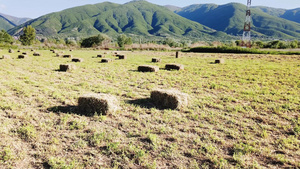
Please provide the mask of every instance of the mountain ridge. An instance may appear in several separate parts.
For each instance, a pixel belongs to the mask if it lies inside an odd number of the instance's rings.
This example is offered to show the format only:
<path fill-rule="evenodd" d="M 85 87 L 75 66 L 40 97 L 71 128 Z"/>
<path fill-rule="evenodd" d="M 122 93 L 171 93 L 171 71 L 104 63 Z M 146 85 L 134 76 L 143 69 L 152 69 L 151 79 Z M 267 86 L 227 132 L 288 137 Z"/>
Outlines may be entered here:
<path fill-rule="evenodd" d="M 3 29 L 7 31 L 8 30 L 14 27 L 24 23 L 28 21 L 29 20 L 31 19 L 29 18 L 20 18 L 8 15 L 1 13 L 0 14 L 0 30 Z"/>
<path fill-rule="evenodd" d="M 153 4 L 146 1 L 132 1 L 122 5 L 109 2 L 105 2 L 92 5 L 87 5 L 71 8 L 58 12 L 51 13 L 32 20 L 14 28 L 8 31 L 10 34 L 15 35 L 23 27 L 27 25 L 32 25 L 37 30 L 37 34 L 44 36 L 61 36 L 65 37 L 72 36 L 89 36 L 101 33 L 107 34 L 111 36 L 115 36 L 122 33 L 146 36 L 158 36 L 166 37 L 170 36 L 185 37 L 201 37 L 214 38 L 216 31 L 210 28 L 182 17 L 166 9 L 165 7 Z"/>
<path fill-rule="evenodd" d="M 179 15 L 186 18 L 202 24 L 212 28 L 218 31 L 223 31 L 229 34 L 237 35 L 242 34 L 244 25 L 246 6 L 242 4 L 238 3 L 229 3 L 224 5 L 208 4 L 196 4 L 188 6 L 183 8 L 179 11 L 174 11 Z M 251 11 L 252 15 L 252 31 L 254 35 L 258 36 L 273 37 L 287 39 L 300 38 L 300 24 L 281 18 L 271 15 L 258 9 L 253 8 Z"/>

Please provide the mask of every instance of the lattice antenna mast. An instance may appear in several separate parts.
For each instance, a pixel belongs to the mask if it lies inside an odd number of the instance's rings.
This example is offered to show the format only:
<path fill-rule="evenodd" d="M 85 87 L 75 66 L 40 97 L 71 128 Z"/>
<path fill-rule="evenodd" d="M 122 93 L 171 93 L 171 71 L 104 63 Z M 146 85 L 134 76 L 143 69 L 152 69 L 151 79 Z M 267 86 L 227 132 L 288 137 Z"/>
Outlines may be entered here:
<path fill-rule="evenodd" d="M 247 4 L 246 17 L 244 25 L 244 28 L 242 40 L 242 46 L 246 47 L 251 48 L 251 9 L 250 11 L 251 4 L 251 0 L 247 0 Z"/>

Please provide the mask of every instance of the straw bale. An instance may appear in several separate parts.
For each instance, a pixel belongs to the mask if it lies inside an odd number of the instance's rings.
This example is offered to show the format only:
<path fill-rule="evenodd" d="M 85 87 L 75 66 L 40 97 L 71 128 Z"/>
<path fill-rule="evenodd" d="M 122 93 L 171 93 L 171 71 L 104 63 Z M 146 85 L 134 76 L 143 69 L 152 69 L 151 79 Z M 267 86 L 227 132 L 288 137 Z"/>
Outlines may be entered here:
<path fill-rule="evenodd" d="M 180 92 L 180 91 L 174 89 L 166 90 L 158 89 L 151 92 L 151 99 L 156 106 L 163 109 L 181 109 L 187 106 L 188 106 L 189 98 L 188 94 Z"/>

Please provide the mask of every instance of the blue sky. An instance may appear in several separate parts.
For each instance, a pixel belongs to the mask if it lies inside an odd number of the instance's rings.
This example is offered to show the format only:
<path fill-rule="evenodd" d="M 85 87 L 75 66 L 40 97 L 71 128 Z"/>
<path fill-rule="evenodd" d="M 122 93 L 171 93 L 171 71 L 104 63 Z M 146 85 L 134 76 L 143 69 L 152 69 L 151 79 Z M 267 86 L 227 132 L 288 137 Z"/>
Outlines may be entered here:
<path fill-rule="evenodd" d="M 123 4 L 131 0 L 0 0 L 0 13 L 6 14 L 19 17 L 26 17 L 35 18 L 49 13 L 54 12 L 60 11 L 64 9 L 87 4 L 93 4 L 100 3 L 105 1 L 109 1 L 114 3 Z M 224 4 L 231 2 L 236 2 L 246 4 L 248 0 L 171 0 L 147 0 L 149 2 L 160 5 L 173 5 L 183 7 L 193 4 L 203 4 L 207 3 Z M 272 7 L 289 9 L 300 8 L 300 0 L 252 0 L 252 6 L 268 6 Z"/>

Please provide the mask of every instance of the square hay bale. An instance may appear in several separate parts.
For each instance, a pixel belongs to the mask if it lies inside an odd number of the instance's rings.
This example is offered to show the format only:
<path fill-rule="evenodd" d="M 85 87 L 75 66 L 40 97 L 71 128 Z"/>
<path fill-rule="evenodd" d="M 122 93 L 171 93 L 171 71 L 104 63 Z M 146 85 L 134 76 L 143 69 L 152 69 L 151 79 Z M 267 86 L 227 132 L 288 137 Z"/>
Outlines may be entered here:
<path fill-rule="evenodd" d="M 41 56 L 41 54 L 37 52 L 33 53 L 33 56 Z"/>
<path fill-rule="evenodd" d="M 81 58 L 74 58 L 73 57 L 72 62 L 83 62 L 83 59 Z"/>
<path fill-rule="evenodd" d="M 118 59 L 126 59 L 127 58 L 126 55 L 120 55 L 116 56 L 120 58 Z"/>
<path fill-rule="evenodd" d="M 112 62 L 112 59 L 108 58 L 105 58 L 101 60 L 101 63 L 107 63 Z"/>
<path fill-rule="evenodd" d="M 10 55 L 3 55 L 1 59 L 11 59 Z"/>
<path fill-rule="evenodd" d="M 155 105 L 159 108 L 166 109 L 181 109 L 187 106 L 188 106 L 189 99 L 189 95 L 185 93 L 183 93 L 177 90 L 173 89 L 167 90 L 158 89 L 151 92 L 151 99 Z"/>
<path fill-rule="evenodd" d="M 215 62 L 215 64 L 224 64 L 225 63 L 225 59 L 216 59 Z"/>
<path fill-rule="evenodd" d="M 173 64 L 166 64 L 165 67 L 166 70 L 184 70 L 184 66 L 180 64 L 175 64 L 171 63 Z"/>
<path fill-rule="evenodd" d="M 112 95 L 100 93 L 101 94 L 90 93 L 92 94 L 86 94 L 79 97 L 78 102 L 78 106 L 79 114 L 85 115 L 88 116 L 92 116 L 96 114 L 101 115 L 106 115 L 114 112 L 117 110 L 118 110 L 119 105 L 118 101 L 116 97 Z"/>
<path fill-rule="evenodd" d="M 16 51 L 19 52 L 21 52 L 21 50 Z"/>
<path fill-rule="evenodd" d="M 23 55 L 18 55 L 18 59 L 24 59 L 28 57 L 27 55 L 21 54 Z"/>
<path fill-rule="evenodd" d="M 96 56 L 99 58 L 104 58 L 106 56 L 104 55 L 100 54 Z"/>
<path fill-rule="evenodd" d="M 15 52 L 11 49 L 10 48 L 8 52 L 10 53 L 12 53 Z"/>
<path fill-rule="evenodd" d="M 159 67 L 155 66 L 145 65 L 140 66 L 138 67 L 138 71 L 143 72 L 158 72 L 159 71 Z"/>
<path fill-rule="evenodd" d="M 74 56 L 70 55 L 63 55 L 63 58 L 72 58 Z"/>
<path fill-rule="evenodd" d="M 69 72 L 76 69 L 76 66 L 71 64 L 61 64 L 60 67 L 59 71 L 60 69 L 60 71 Z"/>
<path fill-rule="evenodd" d="M 72 52 L 74 50 L 71 49 L 68 51 Z"/>
<path fill-rule="evenodd" d="M 53 50 L 51 51 L 54 53 L 59 53 L 57 51 Z"/>
<path fill-rule="evenodd" d="M 32 49 L 30 50 L 33 52 L 36 50 Z"/>
<path fill-rule="evenodd" d="M 157 62 L 161 62 L 161 59 L 159 58 L 152 58 L 152 62 L 157 63 Z"/>

